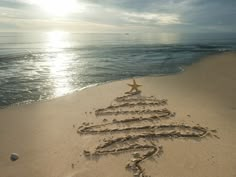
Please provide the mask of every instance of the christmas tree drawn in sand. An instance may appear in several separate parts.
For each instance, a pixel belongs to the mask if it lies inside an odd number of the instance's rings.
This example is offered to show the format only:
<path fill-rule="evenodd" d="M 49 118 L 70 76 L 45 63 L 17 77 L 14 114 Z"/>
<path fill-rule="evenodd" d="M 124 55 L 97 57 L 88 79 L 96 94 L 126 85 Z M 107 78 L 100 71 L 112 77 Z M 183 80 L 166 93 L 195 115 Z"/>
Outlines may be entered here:
<path fill-rule="evenodd" d="M 134 177 L 148 177 L 146 170 L 140 165 L 147 159 L 151 157 L 160 157 L 163 152 L 163 148 L 160 144 L 158 145 L 158 140 L 163 139 L 175 139 L 182 138 L 201 139 L 207 136 L 215 135 L 216 130 L 210 130 L 206 128 L 199 125 L 193 126 L 182 124 L 164 123 L 167 121 L 175 117 L 175 113 L 165 108 L 159 108 L 167 105 L 167 99 L 158 99 L 152 96 L 149 97 L 140 95 L 142 93 L 138 89 L 141 85 L 136 84 L 135 80 L 133 80 L 133 84 L 128 85 L 132 87 L 130 92 L 126 92 L 126 95 L 121 97 L 117 97 L 111 105 L 105 108 L 95 110 L 95 115 L 100 118 L 103 118 L 103 124 L 91 125 L 88 123 L 83 123 L 83 125 L 78 128 L 77 132 L 81 135 L 94 135 L 101 134 L 109 136 L 109 138 L 103 139 L 102 143 L 98 144 L 94 151 L 84 150 L 84 155 L 90 157 L 96 157 L 108 154 L 115 154 L 131 152 L 133 157 L 127 164 L 126 168 L 132 172 Z M 111 135 L 118 135 L 115 138 Z M 112 120 L 108 120 L 110 115 Z M 116 117 L 112 119 L 112 117 Z"/>

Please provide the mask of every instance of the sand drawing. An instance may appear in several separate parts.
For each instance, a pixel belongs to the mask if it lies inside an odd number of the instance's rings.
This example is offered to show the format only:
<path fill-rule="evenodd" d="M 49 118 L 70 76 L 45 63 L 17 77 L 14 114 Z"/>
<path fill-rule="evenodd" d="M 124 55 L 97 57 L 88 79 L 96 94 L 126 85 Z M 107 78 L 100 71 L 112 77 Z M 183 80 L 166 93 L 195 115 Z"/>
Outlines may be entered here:
<path fill-rule="evenodd" d="M 93 134 L 114 135 L 110 138 L 104 139 L 102 143 L 98 144 L 94 151 L 84 150 L 84 156 L 99 156 L 109 154 L 116 154 L 128 152 L 132 152 L 133 158 L 127 163 L 126 168 L 132 172 L 134 177 L 148 177 L 147 173 L 141 165 L 145 160 L 151 157 L 160 157 L 163 152 L 163 147 L 157 144 L 159 139 L 172 139 L 183 138 L 200 139 L 215 133 L 215 130 L 212 131 L 199 125 L 191 126 L 183 124 L 163 123 L 167 120 L 175 118 L 175 114 L 166 108 L 159 108 L 168 104 L 166 99 L 158 99 L 152 96 L 148 97 L 142 96 L 140 91 L 136 92 L 130 93 L 126 95 L 115 99 L 113 104 L 105 108 L 95 110 L 95 115 L 99 118 L 102 116 L 107 117 L 103 123 L 95 125 L 84 124 L 78 128 L 77 133 L 81 135 Z M 109 120 L 109 117 L 117 117 L 115 118 Z"/>

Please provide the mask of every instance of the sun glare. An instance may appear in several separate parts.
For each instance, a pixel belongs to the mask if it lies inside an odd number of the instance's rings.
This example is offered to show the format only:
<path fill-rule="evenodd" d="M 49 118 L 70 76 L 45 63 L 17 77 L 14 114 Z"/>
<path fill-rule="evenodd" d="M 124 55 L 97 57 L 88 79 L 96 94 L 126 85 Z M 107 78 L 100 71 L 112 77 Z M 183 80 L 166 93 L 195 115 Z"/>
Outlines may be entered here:
<path fill-rule="evenodd" d="M 71 75 L 72 71 L 68 68 L 73 65 L 73 62 L 74 54 L 69 52 L 65 49 L 69 46 L 68 42 L 69 33 L 64 32 L 60 31 L 52 31 L 54 32 L 50 32 L 46 33 L 45 38 L 47 38 L 46 51 L 47 54 L 45 59 L 47 60 L 48 67 L 50 70 L 50 77 L 52 81 L 54 88 L 54 96 L 58 97 L 66 94 L 71 92 L 72 90 L 71 81 L 70 83 Z"/>
<path fill-rule="evenodd" d="M 46 44 L 46 48 L 47 52 L 54 52 L 63 50 L 63 48 L 70 47 L 70 45 L 68 41 L 67 42 L 67 38 L 69 34 L 67 32 L 59 31 L 54 31 L 46 33 L 47 42 Z"/>
<path fill-rule="evenodd" d="M 41 8 L 49 14 L 53 16 L 65 16 L 75 12 L 83 10 L 82 9 L 82 5 L 77 3 L 76 0 L 39 0 L 34 3 L 37 3 L 40 8 Z"/>

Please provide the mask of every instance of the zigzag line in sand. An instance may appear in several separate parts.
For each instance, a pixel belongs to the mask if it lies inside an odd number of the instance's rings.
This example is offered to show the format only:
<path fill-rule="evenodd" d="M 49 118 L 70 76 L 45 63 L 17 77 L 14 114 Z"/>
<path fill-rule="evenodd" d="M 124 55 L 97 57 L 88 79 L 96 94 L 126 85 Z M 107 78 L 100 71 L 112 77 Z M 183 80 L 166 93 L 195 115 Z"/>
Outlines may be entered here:
<path fill-rule="evenodd" d="M 207 128 L 205 128 L 198 126 L 193 126 L 193 127 L 185 125 L 161 125 L 156 128 L 166 128 L 170 129 L 175 128 L 179 128 L 179 130 L 168 131 L 162 130 L 164 132 L 156 133 L 147 133 L 136 135 L 130 135 L 123 137 L 115 138 L 117 139 L 108 140 L 103 144 L 97 146 L 94 153 L 90 153 L 89 151 L 84 151 L 84 155 L 88 156 L 93 155 L 91 156 L 98 155 L 120 153 L 126 152 L 132 150 L 139 150 L 143 151 L 147 149 L 152 149 L 149 151 L 141 157 L 136 158 L 132 160 L 132 161 L 128 163 L 127 167 L 133 171 L 134 175 L 134 176 L 141 177 L 139 176 L 145 177 L 144 170 L 140 165 L 141 162 L 157 153 L 158 150 L 158 157 L 162 151 L 162 147 L 158 147 L 158 149 L 154 144 L 152 145 L 148 145 L 132 144 L 127 147 L 116 148 L 118 144 L 119 145 L 127 144 L 128 142 L 140 139 L 157 138 L 201 138 L 205 137 L 210 133 Z M 114 130 L 109 130 L 107 132 L 111 132 Z M 115 148 L 111 148 L 115 145 L 116 145 Z M 97 132 L 100 133 L 102 132 Z"/>
<path fill-rule="evenodd" d="M 167 100 L 163 99 L 164 100 L 158 100 L 158 102 L 148 102 L 150 103 L 145 102 L 131 103 L 125 103 L 118 105 L 113 105 L 106 107 L 108 108 L 97 109 L 95 112 L 96 115 L 96 112 L 106 111 L 109 110 L 113 110 L 118 108 L 122 108 L 126 107 L 131 108 L 137 106 L 163 106 L 167 104 Z"/>
<path fill-rule="evenodd" d="M 140 92 L 135 93 L 120 97 L 118 97 L 114 100 L 117 102 L 126 102 L 119 105 L 111 105 L 106 108 L 95 110 L 95 116 L 119 115 L 134 114 L 150 114 L 150 117 L 143 118 L 143 117 L 136 118 L 136 117 L 121 120 L 117 120 L 113 119 L 113 122 L 96 125 L 89 126 L 89 123 L 84 123 L 85 126 L 82 126 L 77 129 L 77 133 L 82 135 L 89 134 L 103 134 L 123 132 L 124 133 L 128 131 L 137 133 L 133 135 L 126 135 L 124 136 L 106 140 L 102 140 L 105 142 L 98 145 L 93 152 L 88 151 L 84 149 L 84 156 L 98 156 L 108 154 L 113 154 L 122 153 L 130 151 L 141 151 L 142 155 L 137 152 L 133 152 L 133 159 L 128 163 L 126 167 L 132 171 L 134 177 L 149 177 L 144 173 L 144 169 L 141 167 L 141 163 L 146 159 L 154 156 L 155 155 L 160 156 L 163 152 L 162 146 L 156 146 L 152 141 L 154 138 L 158 140 L 158 139 L 169 138 L 173 139 L 182 138 L 200 139 L 212 134 L 212 132 L 216 133 L 216 131 L 210 131 L 206 128 L 199 126 L 191 126 L 182 124 L 178 125 L 169 124 L 163 125 L 151 125 L 129 126 L 135 123 L 140 123 L 144 121 L 159 121 L 170 118 L 175 116 L 175 113 L 173 113 L 167 109 L 155 110 L 148 109 L 144 110 L 135 110 L 127 111 L 121 110 L 115 111 L 116 109 L 125 107 L 129 108 L 139 106 L 159 106 L 167 104 L 167 100 L 163 99 L 163 100 L 156 99 L 155 97 L 144 97 L 140 95 Z M 136 143 L 140 140 L 148 140 L 149 140 L 149 144 L 145 141 L 145 144 Z M 117 127 L 118 125 L 122 125 L 121 127 Z M 131 102 L 138 102 L 136 103 L 129 103 Z"/>
<path fill-rule="evenodd" d="M 133 102 L 144 101 L 159 102 L 160 100 L 155 98 L 151 96 L 152 97 L 147 97 L 139 96 L 135 98 L 136 97 L 133 97 L 137 95 L 126 95 L 128 96 L 118 97 L 114 100 L 117 102 Z"/>
<path fill-rule="evenodd" d="M 100 111 L 95 112 L 95 115 L 98 116 L 115 115 L 115 116 L 119 115 L 132 114 L 161 114 L 166 112 L 170 113 L 170 111 L 169 110 L 165 108 L 166 109 L 154 110 L 149 109 L 145 110 L 140 110 L 124 111 Z"/>
<path fill-rule="evenodd" d="M 112 124 L 100 124 L 102 125 L 97 125 L 84 127 L 80 129 L 78 129 L 78 133 L 82 134 L 95 133 L 106 133 L 111 132 L 109 133 L 116 132 L 120 132 L 131 131 L 148 130 L 152 132 L 156 130 L 160 130 L 179 129 L 181 128 L 182 130 L 189 131 L 200 131 L 205 130 L 204 128 L 197 126 L 193 126 L 193 127 L 185 125 L 174 125 L 170 124 L 166 125 L 150 125 L 142 126 L 117 128 L 106 128 L 107 125 L 114 125 Z M 96 130 L 96 128 L 99 128 L 100 126 L 100 129 Z"/>
<path fill-rule="evenodd" d="M 139 123 L 145 121 L 159 121 L 173 117 L 172 115 L 168 113 L 169 114 L 158 115 L 160 116 L 154 116 L 143 118 L 144 117 L 135 118 L 135 117 L 127 119 L 122 120 L 118 120 L 120 121 L 114 119 L 113 122 L 109 123 L 106 123 L 97 125 L 93 125 L 89 126 L 89 124 L 85 123 L 85 126 L 80 126 L 77 131 L 77 133 L 85 133 L 83 134 L 90 133 L 97 133 L 101 130 L 94 130 L 92 129 L 100 128 L 111 125 L 116 125 L 130 123 L 134 123 L 138 122 Z"/>

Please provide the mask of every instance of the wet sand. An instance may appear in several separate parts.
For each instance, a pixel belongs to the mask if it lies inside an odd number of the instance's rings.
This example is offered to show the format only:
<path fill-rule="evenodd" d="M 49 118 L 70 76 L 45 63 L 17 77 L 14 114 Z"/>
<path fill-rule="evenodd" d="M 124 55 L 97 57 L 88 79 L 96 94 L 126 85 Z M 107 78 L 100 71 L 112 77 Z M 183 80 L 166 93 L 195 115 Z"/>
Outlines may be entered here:
<path fill-rule="evenodd" d="M 175 75 L 156 77 L 145 77 L 136 79 L 137 83 L 142 85 L 140 89 L 142 93 L 132 94 L 124 94 L 131 88 L 126 85 L 132 83 L 132 80 L 118 81 L 91 88 L 63 97 L 49 101 L 7 108 L 0 111 L 0 176 L 9 177 L 95 177 L 116 177 L 149 176 L 154 177 L 163 176 L 167 177 L 180 176 L 202 177 L 217 176 L 232 177 L 236 175 L 235 167 L 236 161 L 236 118 L 236 69 L 236 53 L 224 53 L 218 55 L 214 55 L 204 58 L 199 62 L 185 68 L 184 72 Z M 19 159 L 13 162 L 9 159 L 12 152 L 19 154 Z"/>

